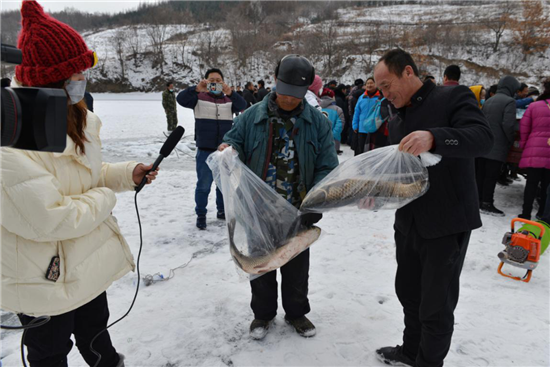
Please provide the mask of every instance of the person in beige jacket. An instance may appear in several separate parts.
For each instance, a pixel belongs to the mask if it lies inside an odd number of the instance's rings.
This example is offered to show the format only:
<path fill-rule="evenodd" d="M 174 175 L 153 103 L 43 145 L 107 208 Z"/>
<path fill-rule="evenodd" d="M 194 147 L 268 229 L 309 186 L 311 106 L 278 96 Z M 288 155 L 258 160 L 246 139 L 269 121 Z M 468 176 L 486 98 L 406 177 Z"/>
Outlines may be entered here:
<path fill-rule="evenodd" d="M 109 315 L 106 292 L 111 283 L 135 268 L 133 257 L 112 213 L 116 200 L 115 192 L 133 190 L 145 175 L 149 184 L 158 172 L 149 172 L 153 167 L 130 162 L 112 164 L 102 163 L 100 132 L 101 122 L 95 114 L 87 110 L 83 99 L 86 81 L 82 72 L 95 64 L 95 53 L 89 50 L 81 36 L 73 29 L 45 14 L 41 6 L 34 1 L 24 1 L 22 5 L 22 28 L 18 44 L 23 54 L 22 64 L 16 67 L 16 76 L 11 87 L 26 86 L 63 88 L 68 94 L 67 146 L 63 153 L 36 152 L 5 148 L 1 148 L 1 239 L 2 287 L 1 308 L 18 314 L 22 324 L 29 324 L 36 316 L 49 315 L 52 319 L 43 326 L 27 330 L 25 341 L 31 366 L 67 366 L 67 356 L 72 347 L 71 334 L 75 336 L 76 344 L 88 365 L 94 365 L 98 358 L 90 350 L 90 342 L 95 335 L 106 327 Z M 117 353 L 111 342 L 109 332 L 103 332 L 92 345 L 102 356 L 99 366 L 124 366 L 123 357 Z"/>

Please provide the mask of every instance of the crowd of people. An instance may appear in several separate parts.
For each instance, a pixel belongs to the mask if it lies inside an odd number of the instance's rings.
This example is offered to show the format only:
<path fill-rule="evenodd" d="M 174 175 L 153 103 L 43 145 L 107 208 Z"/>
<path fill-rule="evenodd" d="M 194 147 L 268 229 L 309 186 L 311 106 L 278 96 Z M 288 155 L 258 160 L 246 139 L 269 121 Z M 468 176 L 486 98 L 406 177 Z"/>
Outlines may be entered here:
<path fill-rule="evenodd" d="M 493 149 L 486 155 L 476 159 L 476 179 L 480 210 L 483 214 L 504 216 L 504 212 L 494 206 L 494 194 L 497 183 L 505 187 L 522 175 L 526 178 L 524 201 L 519 218 L 531 219 L 534 200 L 538 200 L 538 210 L 535 216 L 538 220 L 543 217 L 550 179 L 550 135 L 547 118 L 544 113 L 545 102 L 548 98 L 550 77 L 542 81 L 543 94 L 538 88 L 519 82 L 514 76 L 504 76 L 498 83 L 487 88 L 482 85 L 474 85 L 469 87 L 476 99 L 478 106 L 488 120 L 496 139 Z M 353 86 L 342 84 L 333 79 L 324 85 L 321 76 L 316 74 L 306 93 L 305 100 L 315 108 L 322 112 L 331 122 L 336 152 L 342 154 L 342 146 L 347 145 L 353 150 L 355 155 L 374 149 L 388 145 L 388 124 L 396 115 L 396 110 L 382 92 L 372 76 L 365 79 L 356 79 Z M 255 85 L 251 82 L 247 82 L 242 92 L 237 89 L 236 93 L 245 100 L 246 107 L 239 111 L 235 111 L 236 116 L 260 101 L 271 92 L 271 88 L 265 88 L 265 82 L 261 80 Z M 441 86 L 460 86 L 461 71 L 459 65 L 450 65 L 445 69 Z M 426 74 L 421 80 L 437 84 L 435 77 Z M 221 129 L 216 140 L 221 140 L 226 130 Z M 206 228 L 205 221 L 201 218 L 200 229 Z M 173 106 L 170 113 L 175 114 L 175 106 Z M 228 87 L 232 93 L 235 87 Z M 533 117 L 532 111 L 538 111 Z"/>
<path fill-rule="evenodd" d="M 278 61 L 271 90 L 262 81 L 246 83 L 243 92 L 226 84 L 222 69 L 210 68 L 199 83 L 177 93 L 169 80 L 162 98 L 170 131 L 177 126 L 177 106 L 194 110 L 195 124 L 197 183 L 195 193 L 196 227 L 207 230 L 207 203 L 214 177 L 205 160 L 216 150 L 234 149 L 247 167 L 297 209 L 307 193 L 339 164 L 338 156 L 346 144 L 358 155 L 389 144 L 416 156 L 427 151 L 443 156 L 439 164 L 429 167 L 430 187 L 424 195 L 396 211 L 394 227 L 397 268 L 395 290 L 404 310 L 404 331 L 401 345 L 376 349 L 377 358 L 389 364 L 422 367 L 441 367 L 449 350 L 454 326 L 454 311 L 458 303 L 459 281 L 472 230 L 482 226 L 480 213 L 502 215 L 493 202 L 495 186 L 503 173 L 527 175 L 521 218 L 530 218 L 536 196 L 541 193 L 537 217 L 549 223 L 548 184 L 550 180 L 550 79 L 544 80 L 541 94 L 510 76 L 502 77 L 495 88 L 460 86 L 460 67 L 450 64 L 440 86 L 432 76 L 421 77 L 413 57 L 401 48 L 387 51 L 378 61 L 370 78 L 355 80 L 353 87 L 332 80 L 325 84 L 307 57 L 291 54 Z M 133 257 L 112 214 L 116 199 L 115 192 L 134 189 L 145 177 L 149 184 L 158 176 L 152 167 L 134 162 L 102 163 L 99 119 L 85 104 L 86 70 L 94 66 L 98 58 L 74 29 L 47 15 L 36 1 L 24 0 L 21 10 L 22 28 L 18 46 L 24 56 L 10 87 L 44 87 L 61 89 L 67 93 L 67 147 L 63 153 L 39 152 L 2 148 L 2 308 L 16 313 L 24 326 L 42 314 L 52 316 L 45 325 L 27 330 L 25 342 L 31 366 L 67 365 L 67 356 L 72 347 L 71 334 L 87 364 L 94 365 L 98 358 L 88 347 L 96 335 L 95 349 L 102 355 L 99 366 L 124 366 L 124 356 L 116 351 L 105 328 L 109 317 L 106 288 L 134 268 Z M 309 248 L 279 268 L 282 279 L 281 291 L 285 320 L 302 337 L 312 337 L 317 333 L 313 322 L 306 317 L 311 308 L 308 296 L 310 255 Z M 249 329 L 252 339 L 264 339 L 278 311 L 276 270 L 250 281 L 253 319 Z M 320 213 L 300 213 L 299 224 L 306 229 L 323 219 Z M 508 158 L 517 131 L 522 155 L 517 163 Z M 216 218 L 226 219 L 222 191 L 216 190 Z"/>

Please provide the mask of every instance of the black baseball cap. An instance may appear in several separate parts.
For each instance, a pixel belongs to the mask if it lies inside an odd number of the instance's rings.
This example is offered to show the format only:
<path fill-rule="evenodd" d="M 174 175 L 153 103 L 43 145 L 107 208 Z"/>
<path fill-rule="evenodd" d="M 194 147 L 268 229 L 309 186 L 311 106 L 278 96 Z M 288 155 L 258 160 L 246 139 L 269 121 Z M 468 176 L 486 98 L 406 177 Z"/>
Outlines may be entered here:
<path fill-rule="evenodd" d="M 308 59 L 300 55 L 295 54 L 291 54 L 282 58 L 278 64 L 276 70 L 276 93 L 283 95 L 291 96 L 296 98 L 303 99 L 314 79 L 315 75 L 314 67 Z"/>

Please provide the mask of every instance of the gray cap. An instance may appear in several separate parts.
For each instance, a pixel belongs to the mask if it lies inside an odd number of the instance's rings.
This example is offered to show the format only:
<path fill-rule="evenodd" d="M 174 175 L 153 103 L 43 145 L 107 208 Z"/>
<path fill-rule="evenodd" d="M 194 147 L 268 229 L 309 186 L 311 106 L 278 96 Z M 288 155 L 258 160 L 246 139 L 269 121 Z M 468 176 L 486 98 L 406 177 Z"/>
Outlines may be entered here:
<path fill-rule="evenodd" d="M 315 75 L 314 67 L 308 59 L 302 56 L 293 54 L 283 57 L 277 66 L 276 71 L 276 91 L 278 94 L 291 96 L 296 98 L 303 99 L 314 79 Z"/>

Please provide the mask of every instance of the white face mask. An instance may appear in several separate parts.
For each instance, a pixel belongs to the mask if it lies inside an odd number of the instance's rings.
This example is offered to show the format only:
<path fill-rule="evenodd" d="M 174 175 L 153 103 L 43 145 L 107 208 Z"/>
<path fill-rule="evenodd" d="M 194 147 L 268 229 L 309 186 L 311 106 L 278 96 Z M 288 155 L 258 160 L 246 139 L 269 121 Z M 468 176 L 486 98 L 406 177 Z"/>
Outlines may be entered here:
<path fill-rule="evenodd" d="M 83 99 L 85 94 L 87 81 L 85 80 L 73 81 L 71 80 L 65 87 L 66 90 L 69 96 L 70 100 L 73 105 L 79 102 Z"/>

